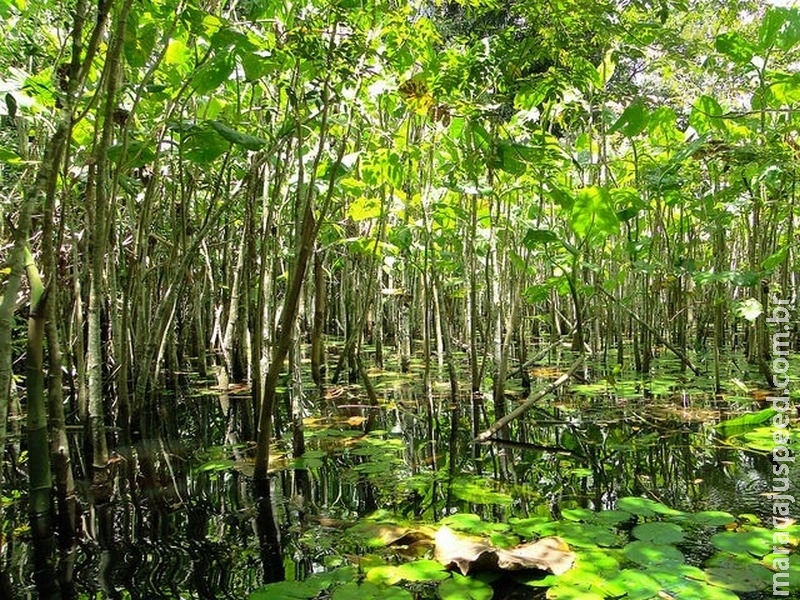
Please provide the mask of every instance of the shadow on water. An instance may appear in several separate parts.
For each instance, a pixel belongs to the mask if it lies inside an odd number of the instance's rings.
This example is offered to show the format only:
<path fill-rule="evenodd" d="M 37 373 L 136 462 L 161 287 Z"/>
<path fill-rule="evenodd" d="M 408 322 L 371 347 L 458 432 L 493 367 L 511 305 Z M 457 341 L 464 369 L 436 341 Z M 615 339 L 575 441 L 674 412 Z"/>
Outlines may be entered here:
<path fill-rule="evenodd" d="M 772 464 L 768 456 L 728 445 L 713 432 L 712 424 L 742 406 L 713 396 L 680 383 L 574 385 L 570 392 L 548 400 L 514 423 L 508 439 L 472 446 L 474 431 L 468 418 L 462 417 L 455 437 L 450 435 L 451 402 L 443 387 L 435 386 L 428 397 L 409 378 L 377 373 L 376 386 L 382 402 L 379 407 L 362 406 L 360 389 L 349 385 L 327 392 L 328 415 L 305 419 L 307 452 L 302 458 L 288 458 L 289 434 L 276 445 L 270 489 L 256 490 L 251 477 L 250 445 L 231 443 L 230 426 L 215 395 L 187 393 L 178 402 L 186 408 L 177 428 L 178 439 L 151 440 L 156 452 L 144 478 L 134 449 L 117 449 L 112 501 L 95 504 L 89 484 L 79 489 L 81 511 L 79 541 L 75 556 L 75 595 L 81 598 L 245 598 L 267 578 L 301 578 L 337 563 L 348 550 L 343 530 L 361 516 L 380 508 L 434 522 L 453 512 L 473 512 L 488 520 L 506 521 L 513 516 L 559 516 L 561 511 L 574 508 L 611 509 L 622 496 L 645 496 L 684 511 L 718 510 L 769 518 Z M 20 492 L 5 500 L 0 581 L 0 598 L 34 598 L 25 496 Z M 683 550 L 701 557 L 708 553 L 702 540 Z M 800 499 L 799 473 L 795 467 L 789 492 Z M 454 438 L 460 450 L 451 454 L 447 446 Z M 458 473 L 448 486 L 446 472 Z M 740 598 L 755 599 L 767 596 L 741 594 Z M 460 400 L 466 406 L 474 400 L 466 396 Z"/>

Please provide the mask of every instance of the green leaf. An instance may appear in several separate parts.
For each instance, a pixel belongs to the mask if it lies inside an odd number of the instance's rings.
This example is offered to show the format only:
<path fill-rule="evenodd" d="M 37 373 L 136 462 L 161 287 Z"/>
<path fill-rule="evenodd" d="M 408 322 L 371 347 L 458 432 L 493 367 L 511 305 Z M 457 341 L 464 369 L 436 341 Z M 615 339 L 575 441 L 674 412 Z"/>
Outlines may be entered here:
<path fill-rule="evenodd" d="M 650 113 L 649 120 L 648 129 L 650 140 L 657 145 L 664 146 L 680 142 L 683 138 L 683 134 L 677 127 L 677 116 L 674 109 L 662 106 L 657 108 Z"/>
<path fill-rule="evenodd" d="M 788 245 L 783 247 L 762 261 L 761 266 L 762 269 L 769 272 L 773 270 L 778 266 L 785 262 L 788 257 L 789 251 Z"/>
<path fill-rule="evenodd" d="M 663 592 L 669 597 L 684 600 L 738 600 L 737 596 L 731 592 L 708 584 L 706 580 L 706 574 L 695 566 L 682 565 L 665 565 L 647 569 L 643 572 L 659 583 Z"/>
<path fill-rule="evenodd" d="M 595 592 L 586 590 L 585 588 L 570 584 L 557 583 L 556 585 L 548 589 L 546 596 L 547 600 L 603 600 L 606 595 Z"/>
<path fill-rule="evenodd" d="M 399 587 L 381 588 L 374 584 L 369 582 L 358 584 L 354 582 L 349 582 L 336 588 L 331 596 L 331 600 L 413 600 L 413 597 L 409 591 Z"/>
<path fill-rule="evenodd" d="M 23 162 L 20 156 L 16 153 L 12 151 L 5 148 L 0 147 L 0 162 L 8 164 L 20 164 Z"/>
<path fill-rule="evenodd" d="M 727 525 L 736 521 L 735 517 L 729 513 L 721 511 L 700 511 L 689 516 L 689 519 L 702 526 L 714 527 Z"/>
<path fill-rule="evenodd" d="M 377 585 L 393 586 L 401 581 L 418 582 L 439 581 L 450 578 L 450 574 L 440 562 L 433 560 L 424 559 L 397 565 L 380 565 L 369 570 L 366 574 L 366 580 Z"/>
<path fill-rule="evenodd" d="M 8 92 L 4 96 L 8 119 L 14 119 L 17 114 L 18 103 L 15 97 L 12 93 Z"/>
<path fill-rule="evenodd" d="M 186 134 L 182 142 L 183 156 L 190 161 L 199 164 L 206 164 L 214 160 L 226 152 L 230 149 L 230 143 L 221 137 L 214 129 L 195 127 Z"/>
<path fill-rule="evenodd" d="M 591 186 L 580 190 L 577 195 L 570 214 L 570 224 L 575 233 L 582 237 L 587 237 L 596 235 L 602 237 L 619 232 L 619 222 L 610 193 L 605 187 Z"/>
<path fill-rule="evenodd" d="M 509 531 L 510 525 L 503 523 L 495 523 L 483 521 L 478 515 L 471 513 L 458 513 L 442 519 L 441 524 L 449 526 L 452 529 L 468 533 L 475 535 L 479 535 Z"/>
<path fill-rule="evenodd" d="M 624 569 L 611 581 L 620 585 L 628 592 L 624 600 L 649 600 L 655 597 L 662 588 L 658 582 L 642 571 L 631 569 Z"/>
<path fill-rule="evenodd" d="M 725 125 L 719 117 L 723 114 L 723 109 L 716 99 L 706 95 L 702 95 L 695 103 L 692 108 L 689 119 L 689 123 L 700 135 L 713 131 L 725 131 Z"/>
<path fill-rule="evenodd" d="M 789 583 L 791 590 L 800 589 L 800 555 L 796 551 L 792 554 L 787 556 L 785 553 L 771 553 L 763 557 L 762 562 L 765 566 L 774 572 L 781 571 L 786 572 L 786 566 L 785 562 L 788 558 L 789 564 Z"/>
<path fill-rule="evenodd" d="M 775 44 L 779 49 L 785 52 L 789 50 L 800 41 L 800 9 L 795 7 L 790 9 L 786 8 L 778 9 L 773 9 L 783 11 L 784 15 L 784 23 L 776 35 Z"/>
<path fill-rule="evenodd" d="M 307 600 L 315 597 L 328 585 L 323 581 L 313 576 L 303 581 L 286 581 L 269 584 L 263 586 L 249 595 L 249 600 Z"/>
<path fill-rule="evenodd" d="M 369 198 L 361 196 L 352 201 L 347 210 L 347 216 L 357 222 L 369 219 L 375 219 L 379 217 L 381 212 L 381 208 L 380 201 L 375 198 Z"/>
<path fill-rule="evenodd" d="M 627 137 L 633 137 L 639 134 L 648 126 L 649 118 L 649 112 L 646 106 L 642 100 L 637 100 L 626 108 L 615 123 L 610 127 L 609 133 L 621 132 Z"/>
<path fill-rule="evenodd" d="M 267 57 L 262 56 L 253 52 L 244 52 L 240 58 L 245 76 L 245 80 L 250 82 L 258 80 L 266 76 L 274 70 L 274 61 Z"/>
<path fill-rule="evenodd" d="M 785 21 L 785 11 L 775 7 L 769 7 L 765 13 L 758 31 L 758 45 L 760 50 L 768 50 L 775 44 L 778 35 Z"/>
<path fill-rule="evenodd" d="M 729 555 L 725 557 L 717 557 L 713 566 L 706 566 L 705 570 L 710 584 L 733 591 L 750 592 L 764 589 L 772 583 L 772 572 L 762 565 L 755 562 L 748 562 L 735 555 Z"/>
<path fill-rule="evenodd" d="M 535 249 L 541 244 L 545 244 L 559 241 L 558 236 L 550 230 L 538 229 L 528 229 L 528 230 L 522 242 L 525 247 L 531 250 Z"/>
<path fill-rule="evenodd" d="M 617 525 L 628 522 L 632 519 L 632 513 L 622 510 L 603 510 L 595 514 L 592 520 L 600 524 L 609 525 Z"/>
<path fill-rule="evenodd" d="M 754 298 L 748 298 L 735 304 L 735 313 L 739 316 L 751 322 L 755 321 L 763 312 L 763 307 L 760 301 Z"/>
<path fill-rule="evenodd" d="M 332 595 L 331 600 L 371 600 L 377 596 L 373 593 L 373 589 L 376 593 L 380 588 L 373 584 L 366 582 L 361 585 L 354 582 L 349 582 L 336 588 Z"/>
<path fill-rule="evenodd" d="M 571 521 L 581 521 L 588 522 L 593 518 L 595 514 L 592 510 L 584 508 L 579 508 L 575 509 L 566 509 L 562 510 L 561 515 L 564 519 Z"/>
<path fill-rule="evenodd" d="M 661 522 L 649 522 L 637 525 L 632 532 L 633 536 L 642 541 L 647 542 L 653 542 L 669 544 L 681 541 L 685 538 L 681 527 L 673 523 Z"/>
<path fill-rule="evenodd" d="M 716 37 L 715 42 L 715 47 L 717 51 L 729 57 L 735 62 L 739 64 L 745 64 L 749 63 L 755 53 L 755 47 L 737 32 L 727 32 Z"/>
<path fill-rule="evenodd" d="M 155 159 L 155 151 L 147 144 L 138 140 L 133 140 L 128 143 L 125 155 L 124 165 L 119 165 L 122 158 L 122 154 L 124 149 L 122 145 L 116 145 L 109 148 L 107 152 L 107 156 L 111 161 L 127 170 L 146 165 L 152 163 Z"/>
<path fill-rule="evenodd" d="M 156 37 L 157 31 L 156 24 L 152 22 L 140 23 L 137 12 L 133 11 L 126 25 L 126 30 L 124 35 L 125 41 L 123 46 L 126 58 L 130 65 L 139 68 L 145 67 L 151 55 L 156 42 Z"/>
<path fill-rule="evenodd" d="M 598 546 L 613 547 L 621 544 L 620 537 L 608 526 L 589 523 L 582 523 L 571 521 L 559 521 L 545 524 L 538 528 L 539 535 L 556 535 L 571 545 L 584 548 L 593 548 Z"/>
<path fill-rule="evenodd" d="M 610 80 L 616 70 L 616 62 L 614 56 L 615 52 L 612 48 L 605 52 L 603 60 L 597 67 L 597 74 L 599 87 L 605 86 Z"/>
<path fill-rule="evenodd" d="M 486 478 L 478 477 L 470 477 L 465 476 L 455 478 L 451 485 L 451 492 L 455 498 L 477 504 L 495 504 L 507 506 L 513 504 L 513 498 L 508 494 L 496 491 L 491 488 L 492 484 Z"/>
<path fill-rule="evenodd" d="M 743 532 L 737 531 L 726 531 L 720 532 L 712 536 L 710 540 L 713 545 L 720 550 L 736 554 L 740 554 L 744 552 L 748 552 L 754 556 L 761 557 L 772 551 L 773 547 L 772 531 L 761 528 L 755 528 L 751 530 Z"/>
<path fill-rule="evenodd" d="M 179 39 L 170 39 L 164 58 L 164 64 L 171 67 L 186 64 L 191 57 L 191 51 L 183 41 Z"/>
<path fill-rule="evenodd" d="M 400 580 L 412 582 L 429 581 L 439 581 L 450 578 L 450 574 L 441 563 L 435 560 L 424 559 L 402 564 L 397 568 L 397 574 Z"/>
<path fill-rule="evenodd" d="M 713 427 L 722 435 L 726 437 L 731 437 L 735 435 L 739 435 L 771 420 L 774 415 L 778 412 L 772 408 L 767 408 L 755 413 L 748 413 L 719 423 Z"/>
<path fill-rule="evenodd" d="M 529 149 L 519 144 L 512 143 L 505 141 L 499 141 L 496 146 L 496 159 L 495 166 L 513 175 L 519 176 L 523 174 L 527 167 L 525 159 L 525 154 Z"/>
<path fill-rule="evenodd" d="M 617 218 L 621 221 L 626 221 L 632 219 L 642 211 L 647 208 L 647 205 L 642 199 L 638 190 L 634 188 L 623 187 L 611 189 L 610 193 L 617 211 Z"/>
<path fill-rule="evenodd" d="M 443 581 L 440 585 L 437 591 L 438 596 L 443 600 L 491 600 L 494 591 L 492 587 L 486 583 L 475 578 L 464 576 L 458 573 L 453 573 L 453 578 Z"/>
<path fill-rule="evenodd" d="M 239 145 L 249 150 L 255 151 L 261 149 L 267 144 L 267 140 L 239 132 L 218 121 L 208 121 L 211 127 L 224 139 L 236 145 Z"/>
<path fill-rule="evenodd" d="M 192 79 L 191 85 L 199 95 L 204 95 L 215 90 L 224 82 L 228 79 L 232 72 L 234 67 L 234 62 L 231 54 L 218 54 L 213 57 L 196 71 Z"/>
<path fill-rule="evenodd" d="M 626 545 L 623 550 L 624 555 L 630 560 L 638 564 L 645 566 L 654 565 L 677 564 L 683 563 L 685 559 L 683 554 L 676 548 L 668 544 L 660 543 L 655 543 L 651 541 L 634 541 Z"/>

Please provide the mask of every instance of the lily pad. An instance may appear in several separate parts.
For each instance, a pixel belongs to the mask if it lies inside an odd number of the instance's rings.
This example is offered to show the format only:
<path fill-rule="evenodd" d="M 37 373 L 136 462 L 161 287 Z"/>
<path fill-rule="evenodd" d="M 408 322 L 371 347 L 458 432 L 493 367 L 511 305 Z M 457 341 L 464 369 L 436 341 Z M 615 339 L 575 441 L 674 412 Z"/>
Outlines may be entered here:
<path fill-rule="evenodd" d="M 397 567 L 397 573 L 400 580 L 412 582 L 427 581 L 439 581 L 449 578 L 450 574 L 446 572 L 443 565 L 437 561 L 423 559 L 402 564 Z"/>
<path fill-rule="evenodd" d="M 734 591 L 749 592 L 764 589 L 772 583 L 772 572 L 764 566 L 758 564 L 742 565 L 731 562 L 731 564 L 706 568 L 709 583 L 713 585 Z"/>
<path fill-rule="evenodd" d="M 662 587 L 657 581 L 642 571 L 631 569 L 624 569 L 612 580 L 623 587 L 628 592 L 624 600 L 648 600 L 657 596 Z"/>
<path fill-rule="evenodd" d="M 534 538 L 539 537 L 541 528 L 547 523 L 556 523 L 547 517 L 532 517 L 527 519 L 511 518 L 509 521 L 513 532 L 524 538 Z"/>
<path fill-rule="evenodd" d="M 329 583 L 321 580 L 315 577 L 311 577 L 303 581 L 286 581 L 268 584 L 251 593 L 248 598 L 251 600 L 307 600 L 316 597 L 321 591 L 327 587 Z"/>
<path fill-rule="evenodd" d="M 641 541 L 635 541 L 626 545 L 623 549 L 624 555 L 631 561 L 643 566 L 658 565 L 676 565 L 684 562 L 684 555 L 676 548 L 667 544 L 663 544 Z"/>
<path fill-rule="evenodd" d="M 754 413 L 748 413 L 719 423 L 714 427 L 722 436 L 729 437 L 741 434 L 770 420 L 778 412 L 772 408 L 768 408 Z"/>
<path fill-rule="evenodd" d="M 548 589 L 545 597 L 550 600 L 604 600 L 605 595 L 598 593 L 589 591 L 583 588 L 572 585 L 564 584 L 558 584 Z"/>
<path fill-rule="evenodd" d="M 606 510 L 595 513 L 595 514 L 592 520 L 596 523 L 606 525 L 618 525 L 630 521 L 632 517 L 632 513 L 622 510 Z"/>
<path fill-rule="evenodd" d="M 658 582 L 662 587 L 662 592 L 670 597 L 677 598 L 681 600 L 738 600 L 738 596 L 731 591 L 711 585 L 706 581 L 707 576 L 705 572 L 696 567 L 688 565 L 666 565 L 648 569 L 643 572 Z"/>
<path fill-rule="evenodd" d="M 590 523 L 581 523 L 570 521 L 558 521 L 544 524 L 538 528 L 540 535 L 555 535 L 562 538 L 571 545 L 584 548 L 621 546 L 622 541 L 619 535 L 607 527 Z"/>
<path fill-rule="evenodd" d="M 492 598 L 494 591 L 490 585 L 478 579 L 471 577 L 463 576 L 454 572 L 452 578 L 444 581 L 440 584 L 437 593 L 441 600 L 489 600 Z"/>
<path fill-rule="evenodd" d="M 690 515 L 689 519 L 702 526 L 714 527 L 727 525 L 736 521 L 735 517 L 729 513 L 722 511 L 703 511 Z"/>
<path fill-rule="evenodd" d="M 507 532 L 510 528 L 509 524 L 501 523 L 492 523 L 484 521 L 476 514 L 468 513 L 460 513 L 446 517 L 440 522 L 444 525 L 446 525 L 455 530 L 477 535 Z"/>
<path fill-rule="evenodd" d="M 656 514 L 660 514 L 668 516 L 676 516 L 683 515 L 683 512 L 671 508 L 661 503 L 648 498 L 636 497 L 625 497 L 618 500 L 616 508 L 641 517 L 651 517 Z"/>
<path fill-rule="evenodd" d="M 586 522 L 592 520 L 592 518 L 595 514 L 593 510 L 582 508 L 576 509 L 565 509 L 561 511 L 562 517 L 565 519 L 572 521 L 582 521 Z"/>
<path fill-rule="evenodd" d="M 409 591 L 399 587 L 381 588 L 374 584 L 367 582 L 360 584 L 353 582 L 349 582 L 335 589 L 330 600 L 412 600 L 413 597 Z"/>
<path fill-rule="evenodd" d="M 402 581 L 419 582 L 441 581 L 450 578 L 450 573 L 446 571 L 443 565 L 437 561 L 423 559 L 396 565 L 383 565 L 370 569 L 365 576 L 366 581 L 379 585 L 392 586 Z"/>
<path fill-rule="evenodd" d="M 739 554 L 743 552 L 748 552 L 757 557 L 761 557 L 769 553 L 772 549 L 772 532 L 766 529 L 760 528 L 755 528 L 751 530 L 742 532 L 736 531 L 723 531 L 716 534 L 711 537 L 710 541 L 717 549 L 729 552 L 733 554 Z"/>
<path fill-rule="evenodd" d="M 682 529 L 674 523 L 660 522 L 641 523 L 635 527 L 632 532 L 633 536 L 640 540 L 666 544 L 678 542 L 684 540 L 684 535 Z"/>

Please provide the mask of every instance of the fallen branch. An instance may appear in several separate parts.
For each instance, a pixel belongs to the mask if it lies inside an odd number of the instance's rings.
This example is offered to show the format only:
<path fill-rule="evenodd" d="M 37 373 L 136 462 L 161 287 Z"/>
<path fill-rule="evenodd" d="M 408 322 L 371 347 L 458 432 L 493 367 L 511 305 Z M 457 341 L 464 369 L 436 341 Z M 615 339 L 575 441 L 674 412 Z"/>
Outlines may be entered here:
<path fill-rule="evenodd" d="M 478 435 L 473 441 L 477 443 L 485 442 L 512 421 L 518 418 L 533 407 L 542 398 L 564 384 L 573 376 L 583 363 L 585 356 L 582 354 L 579 358 L 574 361 L 567 371 L 557 379 L 547 385 L 511 412 L 497 421 L 487 429 Z"/>
<path fill-rule="evenodd" d="M 603 288 L 598 286 L 597 289 L 618 305 L 625 311 L 635 320 L 648 330 L 655 338 L 659 343 L 663 345 L 676 355 L 685 365 L 697 375 L 700 376 L 701 374 L 700 370 L 694 366 L 686 355 L 682 351 L 671 344 L 660 335 L 657 330 L 647 323 Z"/>
<path fill-rule="evenodd" d="M 567 341 L 570 336 L 574 333 L 575 329 L 574 326 L 566 336 L 561 336 L 556 340 L 536 354 L 534 357 L 528 360 L 509 375 L 508 374 L 508 379 L 512 379 L 520 376 L 524 370 L 530 367 L 546 356 L 553 350 Z"/>

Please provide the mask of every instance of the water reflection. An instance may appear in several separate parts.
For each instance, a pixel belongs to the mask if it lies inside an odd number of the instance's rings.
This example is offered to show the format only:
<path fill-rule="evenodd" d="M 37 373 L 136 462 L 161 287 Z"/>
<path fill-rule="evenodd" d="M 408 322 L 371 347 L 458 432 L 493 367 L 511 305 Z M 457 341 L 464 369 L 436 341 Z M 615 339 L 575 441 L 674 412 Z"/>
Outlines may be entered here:
<path fill-rule="evenodd" d="M 197 446 L 176 440 L 152 440 L 149 459 L 136 449 L 118 449 L 112 502 L 96 504 L 88 484 L 81 488 L 80 542 L 75 553 L 75 596 L 82 598 L 244 598 L 263 583 L 265 567 L 301 578 L 324 567 L 343 552 L 342 530 L 360 516 L 382 507 L 433 521 L 453 511 L 473 511 L 488 519 L 506 520 L 511 516 L 556 515 L 567 507 L 612 508 L 618 498 L 630 495 L 652 497 L 678 509 L 694 511 L 712 509 L 769 517 L 772 464 L 767 457 L 725 446 L 713 436 L 712 400 L 694 396 L 695 409 L 688 410 L 685 395 L 628 399 L 606 396 L 599 401 L 564 395 L 513 423 L 510 442 L 472 446 L 473 428 L 465 416 L 457 433 L 458 453 L 449 453 L 449 413 L 447 396 L 425 397 L 411 385 L 383 388 L 384 405 L 372 414 L 373 435 L 362 435 L 358 416 L 333 409 L 332 417 L 307 426 L 307 455 L 300 471 L 285 461 L 273 477 L 270 498 L 275 533 L 280 535 L 284 554 L 268 553 L 259 533 L 268 530 L 267 511 L 259 509 L 252 480 L 247 476 L 246 447 L 219 446 L 229 439 L 230 428 L 212 395 L 192 399 L 198 416 L 181 421 L 180 440 L 197 440 Z M 0 598 L 35 598 L 27 535 L 27 508 L 21 499 L 5 508 Z M 490 474 L 484 489 L 511 497 L 508 503 L 484 504 L 479 495 L 448 492 L 446 468 L 452 455 L 457 459 L 454 472 L 473 477 Z M 789 493 L 800 497 L 797 466 Z M 432 405 L 442 417 L 431 424 L 427 410 Z M 432 429 L 438 442 L 428 443 Z"/>

